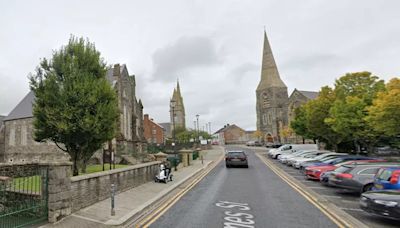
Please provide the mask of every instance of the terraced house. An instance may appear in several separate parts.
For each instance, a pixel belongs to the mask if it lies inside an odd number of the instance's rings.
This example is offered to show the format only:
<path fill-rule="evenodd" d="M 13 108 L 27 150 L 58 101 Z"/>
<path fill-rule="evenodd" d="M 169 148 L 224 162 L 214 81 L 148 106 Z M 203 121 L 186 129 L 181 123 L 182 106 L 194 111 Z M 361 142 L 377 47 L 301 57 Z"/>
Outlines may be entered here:
<path fill-rule="evenodd" d="M 13 163 L 28 163 L 42 161 L 58 161 L 69 160 L 69 155 L 61 150 L 53 142 L 39 143 L 33 140 L 33 135 L 34 129 L 32 124 L 33 120 L 32 106 L 35 101 L 35 95 L 31 90 L 14 109 L 4 119 L 4 126 L 1 131 L 0 142 L 1 149 L 0 150 L 0 162 Z M 118 122 L 118 132 L 115 139 L 105 145 L 105 149 L 110 149 L 114 151 L 117 158 L 123 155 L 131 155 L 135 153 L 144 153 L 146 150 L 146 141 L 144 137 L 143 118 L 143 106 L 141 100 L 136 97 L 135 91 L 136 83 L 134 75 L 129 75 L 126 65 L 116 64 L 108 70 L 106 77 L 116 92 L 118 97 L 118 104 L 120 115 Z M 102 157 L 100 151 L 94 155 L 101 161 Z"/>

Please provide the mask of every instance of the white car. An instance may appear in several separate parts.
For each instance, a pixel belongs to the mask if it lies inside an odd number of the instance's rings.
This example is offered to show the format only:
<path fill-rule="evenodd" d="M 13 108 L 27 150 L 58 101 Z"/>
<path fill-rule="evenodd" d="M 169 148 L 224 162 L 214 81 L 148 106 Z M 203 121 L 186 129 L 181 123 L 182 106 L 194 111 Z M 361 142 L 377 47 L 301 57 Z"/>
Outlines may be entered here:
<path fill-rule="evenodd" d="M 303 154 L 299 156 L 293 157 L 289 159 L 288 158 L 287 165 L 291 166 L 299 160 L 310 159 L 314 158 L 322 154 L 327 153 L 324 151 L 310 151 L 310 152 Z"/>
<path fill-rule="evenodd" d="M 282 154 L 279 156 L 278 157 L 279 161 L 284 164 L 287 163 L 288 159 L 305 154 L 313 151 L 311 150 L 300 150 L 302 151 L 298 151 L 290 154 Z"/>
<path fill-rule="evenodd" d="M 302 162 L 303 163 L 313 161 L 318 161 L 326 159 L 330 159 L 332 157 L 339 155 L 346 155 L 342 153 L 331 152 L 329 151 L 325 151 L 327 152 L 313 158 L 306 158 L 300 159 L 293 163 L 292 166 L 298 169 L 300 168 Z"/>

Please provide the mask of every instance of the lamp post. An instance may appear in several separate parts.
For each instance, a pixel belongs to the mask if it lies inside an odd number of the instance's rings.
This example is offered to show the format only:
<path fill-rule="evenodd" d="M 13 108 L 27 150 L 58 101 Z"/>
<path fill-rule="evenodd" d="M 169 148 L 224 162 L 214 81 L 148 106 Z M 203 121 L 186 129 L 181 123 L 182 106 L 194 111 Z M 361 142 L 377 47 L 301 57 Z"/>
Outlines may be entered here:
<path fill-rule="evenodd" d="M 199 128 L 199 116 L 201 115 L 197 114 L 196 116 L 197 122 L 197 133 L 198 143 L 200 143 Z"/>
<path fill-rule="evenodd" d="M 175 106 L 176 102 L 175 100 L 171 100 L 172 117 L 173 131 L 172 130 L 173 137 L 173 141 L 172 145 L 173 147 L 173 151 L 175 155 L 175 159 L 174 166 L 175 171 L 177 171 L 176 156 L 177 156 L 176 151 L 176 136 L 175 132 L 176 134 L 175 123 Z"/>

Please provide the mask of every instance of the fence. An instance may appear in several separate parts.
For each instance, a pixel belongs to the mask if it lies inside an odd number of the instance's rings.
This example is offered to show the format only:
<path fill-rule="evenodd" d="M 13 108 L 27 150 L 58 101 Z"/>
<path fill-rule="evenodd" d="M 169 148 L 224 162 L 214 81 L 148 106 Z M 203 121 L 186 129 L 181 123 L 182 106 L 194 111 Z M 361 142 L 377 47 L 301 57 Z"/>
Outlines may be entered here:
<path fill-rule="evenodd" d="M 0 227 L 4 228 L 13 227 L 21 227 L 30 225 L 42 221 L 46 221 L 48 218 L 48 168 L 33 164 L 31 165 L 23 164 L 25 165 L 0 165 Z"/>

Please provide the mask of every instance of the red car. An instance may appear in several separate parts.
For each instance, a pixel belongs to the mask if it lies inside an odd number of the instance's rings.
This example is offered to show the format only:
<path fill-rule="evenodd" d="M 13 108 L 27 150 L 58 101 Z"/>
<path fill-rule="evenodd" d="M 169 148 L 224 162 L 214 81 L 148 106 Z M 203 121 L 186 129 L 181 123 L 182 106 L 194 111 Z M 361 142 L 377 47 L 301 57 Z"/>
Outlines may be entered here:
<path fill-rule="evenodd" d="M 339 166 L 346 165 L 359 164 L 363 163 L 378 162 L 382 162 L 386 160 L 378 159 L 372 159 L 370 160 L 358 160 L 348 161 L 334 165 L 319 166 L 315 166 L 307 167 L 305 170 L 305 174 L 307 179 L 316 180 L 320 180 L 320 177 L 322 173 L 332 171 L 339 167 Z"/>

